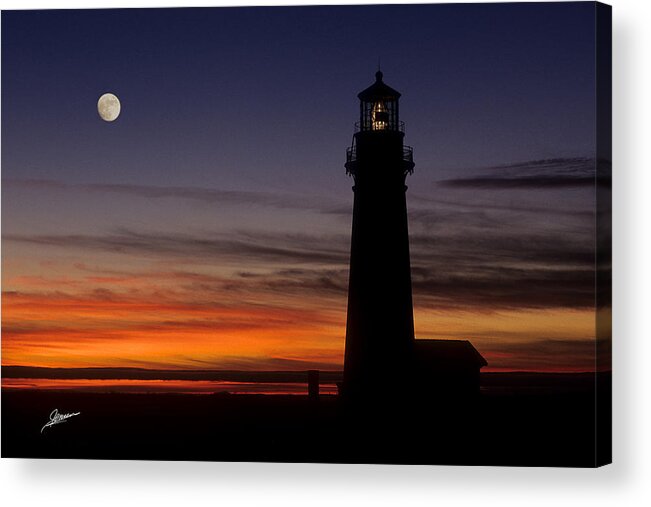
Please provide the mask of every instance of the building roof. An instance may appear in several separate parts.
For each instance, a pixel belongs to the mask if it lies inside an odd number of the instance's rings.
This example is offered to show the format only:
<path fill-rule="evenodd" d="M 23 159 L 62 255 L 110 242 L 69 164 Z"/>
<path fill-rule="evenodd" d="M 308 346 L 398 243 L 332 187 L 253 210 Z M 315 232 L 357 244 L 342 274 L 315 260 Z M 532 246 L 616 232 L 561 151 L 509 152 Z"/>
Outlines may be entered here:
<path fill-rule="evenodd" d="M 416 339 L 414 347 L 417 360 L 431 363 L 457 364 L 472 364 L 480 368 L 488 364 L 484 358 L 474 347 L 469 340 L 450 340 Z"/>
<path fill-rule="evenodd" d="M 383 73 L 379 70 L 376 74 L 376 81 L 375 83 L 358 94 L 358 98 L 363 101 L 373 101 L 379 99 L 398 99 L 401 95 L 400 93 L 387 85 L 382 81 Z"/>

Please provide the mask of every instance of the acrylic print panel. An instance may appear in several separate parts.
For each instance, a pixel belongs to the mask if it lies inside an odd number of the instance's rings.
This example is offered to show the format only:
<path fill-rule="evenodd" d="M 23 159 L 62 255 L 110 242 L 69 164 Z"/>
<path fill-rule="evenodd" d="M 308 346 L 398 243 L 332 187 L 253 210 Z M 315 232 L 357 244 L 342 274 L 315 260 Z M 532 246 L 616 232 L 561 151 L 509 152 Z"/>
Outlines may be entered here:
<path fill-rule="evenodd" d="M 8 11 L 2 12 L 2 453 L 4 457 L 323 462 L 594 467 L 610 462 L 610 8 L 600 3 L 554 3 L 175 9 Z"/>

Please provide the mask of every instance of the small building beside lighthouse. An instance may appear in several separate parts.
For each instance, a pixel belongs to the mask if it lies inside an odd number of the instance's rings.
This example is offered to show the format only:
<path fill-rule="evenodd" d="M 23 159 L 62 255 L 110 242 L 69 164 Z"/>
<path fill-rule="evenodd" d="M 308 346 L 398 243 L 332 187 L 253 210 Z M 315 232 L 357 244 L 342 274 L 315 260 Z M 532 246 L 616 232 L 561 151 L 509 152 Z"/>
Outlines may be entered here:
<path fill-rule="evenodd" d="M 354 179 L 354 195 L 343 384 L 342 395 L 349 400 L 368 400 L 380 395 L 397 395 L 427 386 L 427 390 L 445 383 L 446 378 L 452 378 L 467 391 L 479 390 L 479 369 L 487 363 L 468 341 L 462 346 L 453 343 L 440 345 L 434 343 L 446 340 L 426 340 L 427 344 L 415 339 L 414 326 L 406 190 L 406 179 L 414 170 L 413 149 L 404 144 L 405 129 L 399 115 L 400 93 L 383 82 L 383 72 L 377 71 L 375 83 L 358 94 L 360 109 L 352 144 L 346 151 L 346 172 Z M 446 353 L 454 349 L 454 361 L 446 361 Z"/>

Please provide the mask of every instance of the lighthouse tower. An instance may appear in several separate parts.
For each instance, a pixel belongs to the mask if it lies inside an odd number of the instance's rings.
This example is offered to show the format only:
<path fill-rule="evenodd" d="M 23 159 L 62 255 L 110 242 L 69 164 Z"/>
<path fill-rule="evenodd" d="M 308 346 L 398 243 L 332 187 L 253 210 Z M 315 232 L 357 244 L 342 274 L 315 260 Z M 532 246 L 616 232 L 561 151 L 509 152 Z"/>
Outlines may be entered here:
<path fill-rule="evenodd" d="M 358 94 L 360 102 L 360 119 L 356 124 L 352 146 L 347 149 L 346 171 L 354 180 L 354 198 L 349 283 L 343 394 L 348 399 L 371 399 L 381 390 L 385 395 L 393 388 L 399 389 L 401 381 L 408 378 L 414 343 L 414 332 L 405 179 L 414 169 L 412 148 L 404 145 L 404 123 L 399 120 L 399 99 L 401 94 L 384 83 L 382 72 L 377 71 L 375 83 Z"/>

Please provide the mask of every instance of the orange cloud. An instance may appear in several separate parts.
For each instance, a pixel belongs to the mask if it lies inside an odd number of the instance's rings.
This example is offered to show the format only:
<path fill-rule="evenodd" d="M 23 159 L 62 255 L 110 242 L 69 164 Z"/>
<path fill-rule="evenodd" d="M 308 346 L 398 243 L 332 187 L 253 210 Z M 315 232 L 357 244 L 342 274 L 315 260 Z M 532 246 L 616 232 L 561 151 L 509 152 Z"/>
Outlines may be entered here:
<path fill-rule="evenodd" d="M 310 368 L 339 369 L 343 363 L 346 311 L 345 272 L 332 271 L 330 277 L 310 278 L 310 274 L 301 269 L 265 270 L 261 268 L 254 272 L 188 272 L 160 269 L 144 271 L 91 268 L 79 263 L 65 266 L 48 266 L 45 274 L 29 274 L 29 265 L 6 277 L 2 302 L 3 318 L 3 364 L 61 367 L 101 366 L 125 366 L 183 368 L 296 369 Z M 433 311 L 431 301 L 416 296 L 414 316 L 417 338 L 470 339 L 489 362 L 488 370 L 586 371 L 594 369 L 594 313 L 589 309 L 492 309 L 486 304 L 479 309 L 456 307 Z"/>

